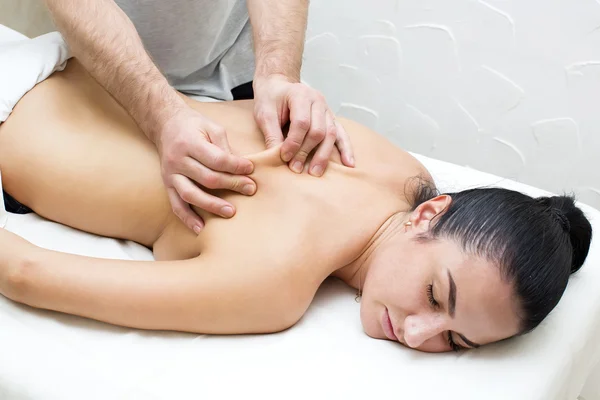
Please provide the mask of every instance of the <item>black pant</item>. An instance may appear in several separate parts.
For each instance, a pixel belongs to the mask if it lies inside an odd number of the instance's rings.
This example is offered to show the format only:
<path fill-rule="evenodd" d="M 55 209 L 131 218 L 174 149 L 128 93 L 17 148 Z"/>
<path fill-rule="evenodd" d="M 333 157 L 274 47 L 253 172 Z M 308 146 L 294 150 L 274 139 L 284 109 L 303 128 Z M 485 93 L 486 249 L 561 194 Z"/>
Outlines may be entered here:
<path fill-rule="evenodd" d="M 253 99 L 254 97 L 253 86 L 252 87 L 253 82 L 251 80 L 250 82 L 240 85 L 232 89 L 231 92 L 233 96 L 234 100 L 240 100 Z"/>
<path fill-rule="evenodd" d="M 5 206 L 7 211 L 12 213 L 21 214 L 26 214 L 31 212 L 33 211 L 29 208 L 23 205 L 16 200 L 6 192 L 3 189 L 3 194 Z"/>

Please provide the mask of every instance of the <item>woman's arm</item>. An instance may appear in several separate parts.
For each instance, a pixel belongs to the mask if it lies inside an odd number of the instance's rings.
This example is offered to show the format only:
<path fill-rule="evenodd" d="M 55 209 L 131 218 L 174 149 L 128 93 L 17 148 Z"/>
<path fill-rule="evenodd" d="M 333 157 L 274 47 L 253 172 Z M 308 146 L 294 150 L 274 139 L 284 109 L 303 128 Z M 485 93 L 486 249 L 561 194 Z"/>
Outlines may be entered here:
<path fill-rule="evenodd" d="M 0 260 L 0 293 L 13 300 L 35 307 L 63 312 L 123 326 L 142 329 L 171 330 L 213 334 L 265 333 L 283 330 L 294 324 L 304 312 L 306 305 L 300 307 L 290 290 L 287 277 L 275 268 L 255 267 L 236 265 L 236 261 L 219 260 L 209 255 L 181 261 L 146 262 L 103 259 L 87 257 L 41 249 L 10 232 L 0 229 L 0 247 L 4 253 Z"/>

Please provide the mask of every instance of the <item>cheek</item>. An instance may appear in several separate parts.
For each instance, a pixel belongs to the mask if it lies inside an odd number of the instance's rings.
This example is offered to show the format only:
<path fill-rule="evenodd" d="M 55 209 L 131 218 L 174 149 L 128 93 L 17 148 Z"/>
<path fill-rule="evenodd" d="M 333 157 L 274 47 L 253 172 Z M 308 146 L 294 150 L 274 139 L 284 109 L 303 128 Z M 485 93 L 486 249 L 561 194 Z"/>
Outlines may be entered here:
<path fill-rule="evenodd" d="M 397 298 L 403 295 L 413 278 L 410 273 L 410 269 L 406 268 L 404 264 L 395 265 L 389 264 L 387 265 L 376 265 L 370 272 L 368 281 L 365 284 L 365 292 L 368 290 L 372 293 L 374 298 L 385 298 L 389 301 L 392 298 Z"/>
<path fill-rule="evenodd" d="M 379 338 L 384 339 L 385 337 L 379 324 L 377 320 L 377 311 L 380 307 L 374 304 L 363 297 L 361 300 L 360 315 L 361 323 L 363 327 L 364 332 L 369 336 L 373 338 Z"/>
<path fill-rule="evenodd" d="M 392 287 L 391 283 L 386 292 L 389 296 L 386 300 L 388 301 L 387 306 L 398 314 L 397 317 L 405 317 L 409 315 L 422 313 L 430 310 L 427 294 L 427 286 L 429 282 L 423 275 L 412 271 L 404 271 L 402 278 L 395 280 Z"/>
<path fill-rule="evenodd" d="M 394 311 L 397 318 L 427 310 L 429 305 L 427 298 L 427 285 L 432 281 L 427 279 L 426 269 L 423 265 L 414 263 L 409 264 L 407 259 L 406 263 L 394 265 L 380 265 L 370 271 L 369 278 L 365 283 L 363 299 L 376 304 L 383 305 Z"/>

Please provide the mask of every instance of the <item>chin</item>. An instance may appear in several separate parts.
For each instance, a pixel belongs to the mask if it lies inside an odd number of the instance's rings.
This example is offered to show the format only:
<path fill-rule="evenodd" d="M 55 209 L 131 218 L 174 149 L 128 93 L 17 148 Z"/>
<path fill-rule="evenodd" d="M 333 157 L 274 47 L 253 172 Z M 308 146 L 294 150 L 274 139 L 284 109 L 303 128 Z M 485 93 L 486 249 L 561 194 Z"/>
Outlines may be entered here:
<path fill-rule="evenodd" d="M 364 332 L 370 337 L 376 339 L 387 339 L 382 329 L 380 322 L 380 317 L 374 309 L 361 302 L 360 315 L 361 322 Z"/>

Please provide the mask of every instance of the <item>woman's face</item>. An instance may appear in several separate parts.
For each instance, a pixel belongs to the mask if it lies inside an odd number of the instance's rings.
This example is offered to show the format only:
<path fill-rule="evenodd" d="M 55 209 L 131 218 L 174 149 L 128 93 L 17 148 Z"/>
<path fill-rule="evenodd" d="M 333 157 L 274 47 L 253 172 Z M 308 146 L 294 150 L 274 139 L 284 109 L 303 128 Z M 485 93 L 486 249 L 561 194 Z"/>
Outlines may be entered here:
<path fill-rule="evenodd" d="M 471 348 L 497 341 L 513 336 L 519 332 L 519 319 L 516 312 L 518 306 L 513 297 L 513 285 L 502 280 L 497 266 L 485 260 L 464 253 L 458 245 L 449 239 L 415 240 L 417 235 L 427 231 L 431 219 L 442 205 L 424 203 L 410 216 L 411 226 L 403 227 L 374 252 L 364 282 L 361 304 L 361 319 L 365 332 L 373 338 L 396 340 L 409 347 L 428 352 L 442 352 L 464 348 Z M 428 213 L 427 207 L 434 207 Z"/>

